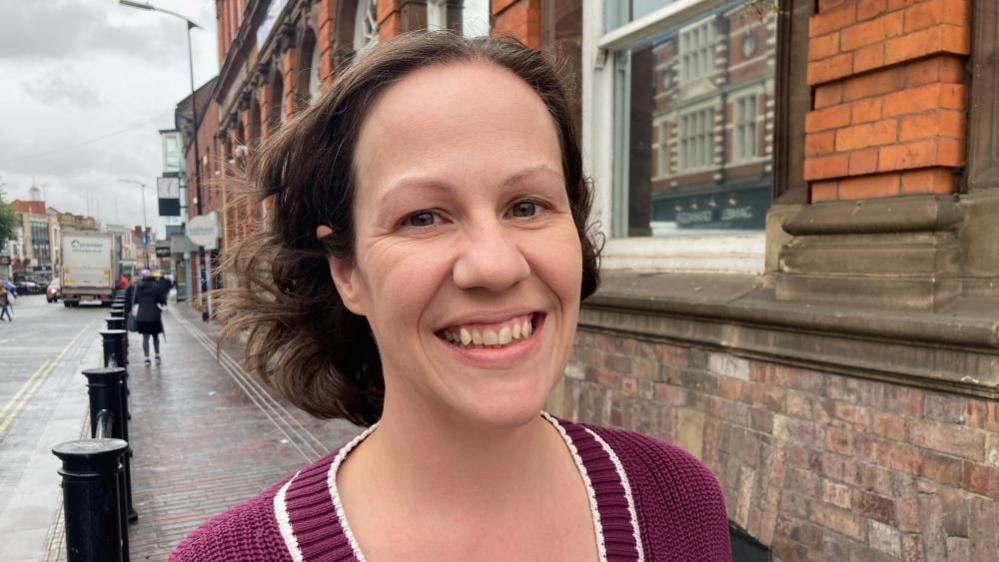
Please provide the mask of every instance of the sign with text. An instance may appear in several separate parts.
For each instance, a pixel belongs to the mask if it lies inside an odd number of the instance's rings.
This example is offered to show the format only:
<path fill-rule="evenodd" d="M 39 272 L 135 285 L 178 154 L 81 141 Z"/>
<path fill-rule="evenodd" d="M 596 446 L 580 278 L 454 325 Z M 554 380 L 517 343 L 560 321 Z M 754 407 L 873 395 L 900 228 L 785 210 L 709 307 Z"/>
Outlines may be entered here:
<path fill-rule="evenodd" d="M 212 250 L 216 249 L 220 232 L 217 213 L 213 212 L 206 215 L 198 216 L 190 220 L 187 226 L 187 236 L 194 245 L 204 247 L 205 250 Z"/>

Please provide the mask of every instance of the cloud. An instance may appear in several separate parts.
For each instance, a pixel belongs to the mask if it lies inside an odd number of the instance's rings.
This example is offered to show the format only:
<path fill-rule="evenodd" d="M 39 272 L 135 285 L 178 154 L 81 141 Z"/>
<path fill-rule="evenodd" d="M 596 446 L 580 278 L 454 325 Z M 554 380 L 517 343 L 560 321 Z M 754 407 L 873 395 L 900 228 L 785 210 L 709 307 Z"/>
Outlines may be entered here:
<path fill-rule="evenodd" d="M 53 72 L 36 80 L 25 81 L 21 83 L 22 90 L 30 97 L 36 101 L 45 105 L 54 105 L 64 102 L 74 105 L 80 108 L 89 108 L 99 105 L 98 93 L 82 82 L 79 77 L 73 75 L 71 69 L 67 66 L 62 66 Z"/>
<path fill-rule="evenodd" d="M 184 38 L 184 24 L 178 19 L 173 26 L 163 25 L 162 16 L 154 18 L 133 9 L 134 17 L 128 18 L 125 25 L 114 24 L 109 9 L 129 10 L 125 7 L 109 6 L 110 0 L 0 0 L 3 12 L 0 22 L 0 60 L 27 60 L 78 59 L 89 55 L 96 51 L 108 51 L 156 61 L 174 60 L 186 54 Z"/>

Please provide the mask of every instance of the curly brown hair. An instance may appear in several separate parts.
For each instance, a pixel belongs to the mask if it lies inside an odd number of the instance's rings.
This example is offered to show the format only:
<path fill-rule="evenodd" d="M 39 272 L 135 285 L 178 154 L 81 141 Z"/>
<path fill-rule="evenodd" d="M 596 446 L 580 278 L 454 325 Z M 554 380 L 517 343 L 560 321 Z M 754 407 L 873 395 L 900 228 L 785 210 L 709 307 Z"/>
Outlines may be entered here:
<path fill-rule="evenodd" d="M 370 425 L 380 418 L 385 393 L 379 352 L 366 318 L 351 313 L 342 302 L 330 276 L 329 256 L 343 260 L 353 259 L 354 239 L 352 208 L 355 187 L 354 150 L 363 119 L 378 94 L 416 69 L 459 62 L 487 61 L 513 72 L 533 88 L 548 108 L 557 130 L 567 191 L 582 249 L 582 299 L 593 293 L 599 284 L 598 249 L 588 234 L 587 222 L 593 197 L 584 171 L 565 83 L 550 56 L 507 37 L 466 38 L 447 32 L 405 33 L 381 45 L 338 76 L 330 91 L 316 104 L 300 113 L 265 143 L 250 165 L 250 188 L 258 201 L 270 201 L 269 226 L 248 236 L 226 260 L 222 268 L 239 280 L 238 286 L 222 290 L 222 316 L 228 320 L 221 341 L 240 333 L 246 336 L 245 362 L 250 372 L 278 390 L 294 404 L 318 418 L 343 418 L 360 425 Z M 321 225 L 331 226 L 332 234 L 319 240 L 315 231 Z"/>

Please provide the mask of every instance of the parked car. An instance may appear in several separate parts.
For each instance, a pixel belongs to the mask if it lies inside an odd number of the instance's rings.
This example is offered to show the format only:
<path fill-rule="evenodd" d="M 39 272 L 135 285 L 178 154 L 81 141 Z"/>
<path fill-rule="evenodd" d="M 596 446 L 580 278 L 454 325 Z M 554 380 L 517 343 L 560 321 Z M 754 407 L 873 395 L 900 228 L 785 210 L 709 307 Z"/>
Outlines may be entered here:
<path fill-rule="evenodd" d="M 16 284 L 18 294 L 21 295 L 35 294 L 39 294 L 43 292 L 43 290 L 38 283 L 31 281 L 22 281 Z"/>
<path fill-rule="evenodd" d="M 54 303 L 59 301 L 62 297 L 62 293 L 58 279 L 53 279 L 48 285 L 46 292 L 46 298 L 48 303 Z"/>

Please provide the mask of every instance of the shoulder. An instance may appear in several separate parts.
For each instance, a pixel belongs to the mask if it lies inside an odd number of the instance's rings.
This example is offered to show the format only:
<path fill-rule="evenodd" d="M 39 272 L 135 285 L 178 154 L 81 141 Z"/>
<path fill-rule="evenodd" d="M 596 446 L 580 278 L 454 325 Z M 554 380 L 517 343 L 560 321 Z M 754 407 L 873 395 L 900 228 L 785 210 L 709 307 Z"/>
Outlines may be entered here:
<path fill-rule="evenodd" d="M 638 432 L 581 424 L 607 445 L 614 454 L 627 479 L 635 507 L 647 559 L 730 560 L 730 543 L 728 521 L 723 492 L 715 475 L 695 457 L 678 446 Z"/>
<path fill-rule="evenodd" d="M 303 473 L 321 471 L 330 464 L 334 452 L 309 466 L 290 474 L 255 497 L 233 508 L 214 517 L 191 533 L 175 547 L 169 558 L 170 562 L 189 562 L 261 560 L 288 561 L 292 560 L 281 529 L 281 515 L 275 511 L 275 499 L 279 494 L 283 496 L 291 482 Z"/>

